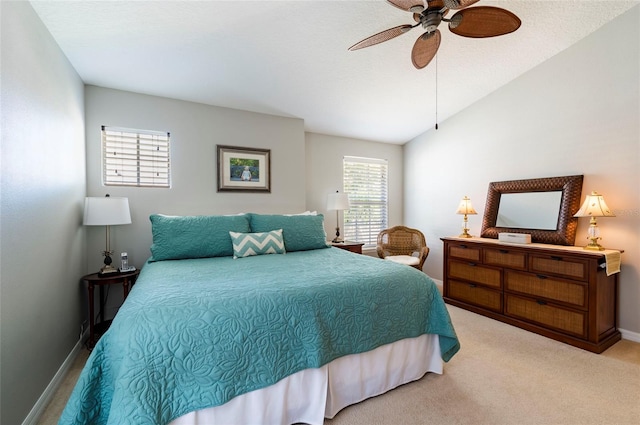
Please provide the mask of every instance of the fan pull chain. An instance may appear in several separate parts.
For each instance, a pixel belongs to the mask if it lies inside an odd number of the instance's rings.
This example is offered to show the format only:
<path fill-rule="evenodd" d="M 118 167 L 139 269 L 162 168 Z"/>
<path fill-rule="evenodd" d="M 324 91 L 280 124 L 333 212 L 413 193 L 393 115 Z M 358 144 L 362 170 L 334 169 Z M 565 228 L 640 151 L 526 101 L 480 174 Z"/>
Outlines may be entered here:
<path fill-rule="evenodd" d="M 436 72 L 435 85 L 435 130 L 438 130 L 438 55 L 436 55 L 435 60 L 436 60 L 435 69 Z"/>

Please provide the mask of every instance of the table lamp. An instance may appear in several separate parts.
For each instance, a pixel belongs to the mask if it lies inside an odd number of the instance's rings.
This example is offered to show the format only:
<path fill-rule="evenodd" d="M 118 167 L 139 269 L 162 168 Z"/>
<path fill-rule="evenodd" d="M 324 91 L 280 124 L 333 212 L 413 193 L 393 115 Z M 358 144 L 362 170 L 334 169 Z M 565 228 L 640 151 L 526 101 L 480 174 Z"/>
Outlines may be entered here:
<path fill-rule="evenodd" d="M 344 239 L 340 237 L 339 216 L 339 211 L 346 210 L 350 208 L 350 204 L 348 195 L 344 193 L 339 193 L 339 191 L 335 191 L 337 192 L 328 195 L 327 204 L 327 210 L 336 210 L 336 237 L 331 241 L 334 243 L 340 243 L 344 242 Z"/>
<path fill-rule="evenodd" d="M 462 226 L 463 232 L 458 237 L 465 238 L 470 238 L 473 236 L 468 233 L 468 220 L 467 215 L 473 215 L 477 214 L 473 207 L 469 198 L 465 196 L 460 203 L 456 212 L 458 214 L 464 214 L 463 224 L 463 228 Z"/>
<path fill-rule="evenodd" d="M 112 261 L 111 255 L 113 253 L 110 248 L 110 226 L 117 225 L 130 224 L 131 220 L 129 207 L 128 198 L 116 197 L 111 197 L 108 194 L 104 197 L 85 197 L 85 203 L 83 224 L 87 226 L 106 226 L 106 248 L 103 253 L 104 257 L 104 266 L 100 269 L 99 276 L 115 274 L 118 270 L 111 265 Z"/>
<path fill-rule="evenodd" d="M 578 212 L 573 217 L 590 217 L 590 226 L 589 226 L 587 239 L 590 240 L 589 244 L 584 247 L 584 249 L 598 251 L 606 249 L 598 243 L 599 238 L 599 229 L 597 225 L 596 217 L 615 217 L 605 202 L 603 196 L 592 190 L 591 195 L 587 195 L 584 202 Z"/>

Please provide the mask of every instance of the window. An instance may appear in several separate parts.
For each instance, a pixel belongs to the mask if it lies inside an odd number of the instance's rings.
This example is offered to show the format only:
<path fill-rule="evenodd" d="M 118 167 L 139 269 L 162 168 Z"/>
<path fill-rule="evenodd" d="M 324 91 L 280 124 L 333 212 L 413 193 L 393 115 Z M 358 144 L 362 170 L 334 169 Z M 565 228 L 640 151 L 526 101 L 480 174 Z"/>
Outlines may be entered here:
<path fill-rule="evenodd" d="M 364 242 L 366 246 L 376 246 L 378 232 L 387 228 L 388 220 L 388 161 L 379 159 L 355 157 L 344 157 L 343 163 L 344 183 L 344 192 L 349 195 L 350 203 L 350 209 L 344 212 L 344 227 L 345 239 Z"/>
<path fill-rule="evenodd" d="M 170 187 L 170 133 L 164 132 L 126 129 L 102 126 L 103 185 L 112 186 L 161 187 L 166 188 Z"/>

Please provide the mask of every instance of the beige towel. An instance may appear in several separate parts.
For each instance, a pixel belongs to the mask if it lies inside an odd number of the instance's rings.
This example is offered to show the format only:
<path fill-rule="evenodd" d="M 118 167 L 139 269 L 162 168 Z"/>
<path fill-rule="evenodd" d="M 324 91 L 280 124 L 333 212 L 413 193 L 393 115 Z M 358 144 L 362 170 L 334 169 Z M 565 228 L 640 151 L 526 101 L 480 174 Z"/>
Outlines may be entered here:
<path fill-rule="evenodd" d="M 621 255 L 621 251 L 608 251 L 605 253 L 606 271 L 607 276 L 620 272 Z"/>

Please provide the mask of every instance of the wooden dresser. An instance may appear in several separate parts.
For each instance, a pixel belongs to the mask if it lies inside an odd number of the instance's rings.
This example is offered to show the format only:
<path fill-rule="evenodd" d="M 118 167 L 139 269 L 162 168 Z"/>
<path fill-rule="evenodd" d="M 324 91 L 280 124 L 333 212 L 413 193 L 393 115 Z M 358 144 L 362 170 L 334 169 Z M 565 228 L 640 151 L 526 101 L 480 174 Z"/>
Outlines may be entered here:
<path fill-rule="evenodd" d="M 539 244 L 504 244 L 495 239 L 465 238 L 442 238 L 444 245 L 444 299 L 448 303 L 595 353 L 601 353 L 620 339 L 621 335 L 617 328 L 617 298 L 618 272 L 607 276 L 605 269 L 605 253 L 574 247 Z"/>

